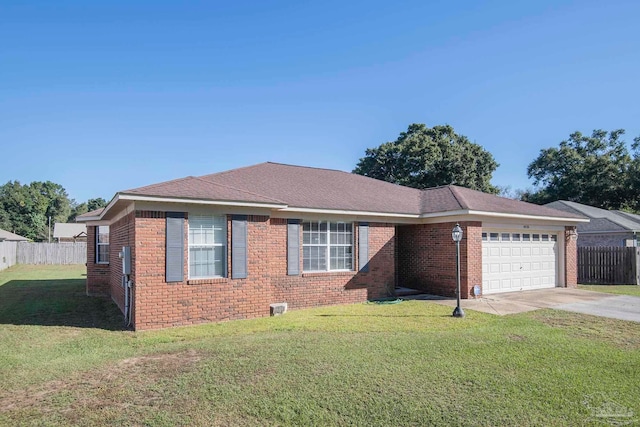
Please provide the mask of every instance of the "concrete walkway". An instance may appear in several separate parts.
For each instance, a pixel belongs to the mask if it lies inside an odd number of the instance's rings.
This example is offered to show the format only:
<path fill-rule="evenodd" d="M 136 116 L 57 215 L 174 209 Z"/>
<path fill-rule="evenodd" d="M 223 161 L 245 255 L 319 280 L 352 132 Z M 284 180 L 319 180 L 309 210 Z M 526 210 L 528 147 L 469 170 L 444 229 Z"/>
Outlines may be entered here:
<path fill-rule="evenodd" d="M 569 288 L 554 288 L 550 289 L 514 292 L 484 296 L 480 298 L 461 300 L 462 309 L 469 309 L 497 315 L 505 315 L 531 311 L 543 308 L 549 308 L 632 321 L 640 322 L 640 297 L 623 296 Z M 422 294 L 403 297 L 405 299 L 427 300 L 454 308 L 456 304 L 456 300 L 452 298 L 447 298 L 431 295 Z"/>

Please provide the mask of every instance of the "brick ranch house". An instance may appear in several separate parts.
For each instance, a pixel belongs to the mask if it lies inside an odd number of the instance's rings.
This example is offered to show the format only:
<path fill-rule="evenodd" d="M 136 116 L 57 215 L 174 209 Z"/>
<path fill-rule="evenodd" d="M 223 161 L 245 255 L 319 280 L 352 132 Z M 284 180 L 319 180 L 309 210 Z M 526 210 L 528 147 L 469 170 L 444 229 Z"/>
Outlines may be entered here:
<path fill-rule="evenodd" d="M 478 284 L 483 294 L 550 287 L 571 287 L 576 285 L 576 224 L 587 220 L 577 215 L 450 185 L 424 190 L 409 188 L 345 172 L 272 163 L 265 163 L 204 176 L 183 178 L 117 193 L 107 207 L 77 217 L 87 224 L 88 243 L 86 294 L 110 296 L 136 330 L 140 330 L 269 315 L 271 303 L 287 303 L 291 309 L 366 301 L 392 295 L 397 284 L 435 294 L 456 296 L 455 246 L 450 233 L 457 222 L 465 232 L 461 244 L 461 298 L 469 298 Z M 123 263 L 122 256 L 131 262 Z"/>

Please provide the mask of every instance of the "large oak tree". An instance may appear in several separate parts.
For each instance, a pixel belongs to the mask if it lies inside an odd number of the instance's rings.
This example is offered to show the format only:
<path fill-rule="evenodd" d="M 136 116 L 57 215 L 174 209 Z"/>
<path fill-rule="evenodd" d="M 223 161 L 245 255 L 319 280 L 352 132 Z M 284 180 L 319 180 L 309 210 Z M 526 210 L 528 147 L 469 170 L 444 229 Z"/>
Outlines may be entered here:
<path fill-rule="evenodd" d="M 590 136 L 577 132 L 572 133 L 567 140 L 560 142 L 559 146 L 541 150 L 539 156 L 529 164 L 527 171 L 529 177 L 533 179 L 537 190 L 525 192 L 522 196 L 524 200 L 542 204 L 558 200 L 567 200 L 607 209 L 636 208 L 638 200 L 636 188 L 638 184 L 637 180 L 640 160 L 638 156 L 638 138 L 633 145 L 635 154 L 633 158 L 622 136 L 626 131 L 619 129 L 608 132 L 603 130 L 594 130 Z"/>
<path fill-rule="evenodd" d="M 470 141 L 466 136 L 457 134 L 450 125 L 435 126 L 430 128 L 423 124 L 411 124 L 406 132 L 402 132 L 397 140 L 384 143 L 378 147 L 366 149 L 365 157 L 360 159 L 353 172 L 362 175 L 398 184 L 421 189 L 443 185 L 453 184 L 495 194 L 499 191 L 489 182 L 498 165 L 492 154 L 479 145 Z"/>

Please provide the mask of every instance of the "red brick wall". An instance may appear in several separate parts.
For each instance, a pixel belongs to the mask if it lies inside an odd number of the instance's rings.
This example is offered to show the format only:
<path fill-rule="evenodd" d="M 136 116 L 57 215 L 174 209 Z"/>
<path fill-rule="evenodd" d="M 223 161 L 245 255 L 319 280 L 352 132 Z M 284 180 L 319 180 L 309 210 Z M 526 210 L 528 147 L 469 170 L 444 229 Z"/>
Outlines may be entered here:
<path fill-rule="evenodd" d="M 110 225 L 109 231 L 110 235 L 109 257 L 110 261 L 110 293 L 111 297 L 124 314 L 124 288 L 122 284 L 122 261 L 119 256 L 123 246 L 127 246 L 131 247 L 131 252 L 132 260 L 135 259 L 135 249 L 134 245 L 135 239 L 135 213 L 132 212 Z M 135 265 L 132 265 L 132 272 L 130 279 L 135 282 Z"/>
<path fill-rule="evenodd" d="M 104 264 L 96 264 L 95 243 L 96 226 L 87 226 L 87 264 L 86 294 L 90 296 L 106 296 L 110 295 L 109 291 L 110 265 Z"/>
<path fill-rule="evenodd" d="M 474 285 L 479 285 L 482 290 L 482 222 L 465 222 L 460 224 L 464 231 L 463 240 L 460 245 L 461 257 L 461 298 L 468 298 L 473 296 L 473 289 Z"/>
<path fill-rule="evenodd" d="M 165 283 L 165 220 L 163 212 L 138 212 L 135 221 L 136 251 L 135 263 L 136 273 L 135 285 L 134 322 L 136 330 L 150 329 L 198 323 L 265 316 L 269 315 L 269 304 L 277 302 L 287 302 L 291 309 L 314 306 L 358 302 L 388 295 L 388 291 L 394 287 L 395 264 L 394 260 L 395 228 L 389 224 L 370 224 L 369 237 L 370 271 L 366 273 L 353 272 L 303 274 L 296 276 L 287 276 L 287 231 L 286 220 L 259 216 L 248 216 L 248 277 L 244 279 L 231 279 L 231 217 L 228 215 L 227 254 L 229 278 L 196 280 L 188 280 L 188 248 L 185 244 L 185 281 L 177 283 Z M 185 236 L 188 235 L 188 226 L 185 220 Z"/>
<path fill-rule="evenodd" d="M 303 273 L 298 276 L 287 276 L 287 223 L 285 219 L 272 218 L 270 222 L 269 249 L 269 272 L 273 289 L 274 302 L 287 302 L 289 307 L 294 309 L 299 308 L 359 302 L 391 295 L 395 286 L 395 260 L 394 256 L 395 236 L 395 227 L 391 224 L 370 223 L 369 228 L 369 272 L 347 272 Z M 354 226 L 355 253 L 354 258 L 357 270 L 358 250 L 357 226 Z M 300 257 L 300 271 L 302 271 L 302 247 Z"/>
<path fill-rule="evenodd" d="M 573 288 L 577 287 L 577 240 L 576 227 L 569 227 L 565 227 L 565 240 L 564 238 L 565 246 L 565 286 Z"/>
<path fill-rule="evenodd" d="M 192 280 L 188 280 L 188 247 L 185 240 L 185 260 L 184 281 L 176 283 L 165 283 L 165 222 L 164 213 L 148 212 L 137 212 L 136 225 L 136 271 L 134 317 L 135 328 L 139 330 L 226 320 L 248 318 L 269 315 L 269 305 L 272 301 L 268 270 L 268 216 L 249 216 L 247 233 L 249 253 L 247 265 L 248 271 L 248 279 L 231 279 L 231 258 L 230 254 L 231 224 L 230 216 L 228 217 L 227 254 L 229 278 Z M 188 236 L 188 224 L 185 220 L 185 236 Z"/>
<path fill-rule="evenodd" d="M 456 245 L 451 238 L 451 232 L 456 223 L 449 223 L 414 225 L 404 225 L 398 227 L 398 269 L 399 285 L 422 290 L 429 293 L 446 296 L 456 296 Z M 482 247 L 481 234 L 482 226 L 481 222 L 461 222 L 460 225 L 463 230 L 463 239 L 460 243 L 461 298 L 468 298 L 474 285 L 482 285 Z"/>

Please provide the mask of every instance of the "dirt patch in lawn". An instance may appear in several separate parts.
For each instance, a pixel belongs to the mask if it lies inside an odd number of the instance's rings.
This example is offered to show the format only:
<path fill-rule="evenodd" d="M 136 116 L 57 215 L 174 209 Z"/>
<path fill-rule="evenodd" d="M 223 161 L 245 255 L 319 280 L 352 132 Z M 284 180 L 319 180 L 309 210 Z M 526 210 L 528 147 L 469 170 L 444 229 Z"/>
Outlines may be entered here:
<path fill-rule="evenodd" d="M 620 348 L 633 350 L 640 349 L 640 323 L 626 321 L 570 312 L 566 312 L 553 310 L 541 310 L 528 314 L 531 318 L 539 321 L 549 326 L 562 329 L 572 336 L 582 338 L 599 341 L 612 344 Z"/>
<path fill-rule="evenodd" d="M 109 406 L 115 408 L 139 405 L 150 406 L 159 396 L 154 396 L 153 385 L 173 378 L 189 370 L 202 359 L 202 355 L 194 350 L 189 350 L 184 352 L 148 355 L 125 359 L 95 371 L 87 371 L 63 380 L 50 381 L 41 385 L 21 390 L 15 390 L 6 395 L 0 394 L 0 412 L 17 411 L 36 408 L 41 412 L 61 411 L 71 413 L 76 408 L 82 408 L 82 411 L 101 408 L 108 402 Z M 156 394 L 160 394 L 163 388 L 157 387 Z"/>

